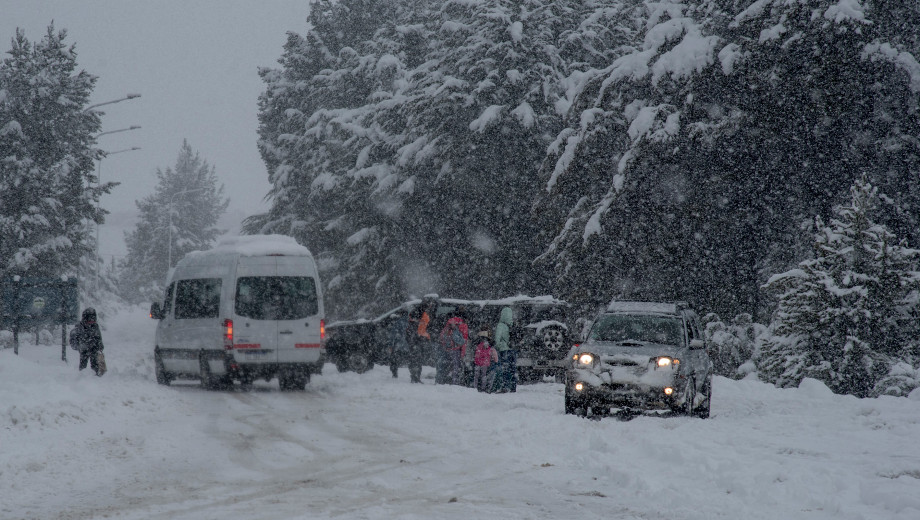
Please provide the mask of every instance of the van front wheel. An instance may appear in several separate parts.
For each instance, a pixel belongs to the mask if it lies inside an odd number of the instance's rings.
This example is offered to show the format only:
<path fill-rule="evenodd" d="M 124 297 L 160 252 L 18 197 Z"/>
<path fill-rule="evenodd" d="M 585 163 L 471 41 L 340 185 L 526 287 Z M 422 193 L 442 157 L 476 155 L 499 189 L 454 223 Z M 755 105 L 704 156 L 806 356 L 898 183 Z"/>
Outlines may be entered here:
<path fill-rule="evenodd" d="M 158 351 L 155 351 L 154 359 L 155 361 L 155 371 L 157 383 L 161 385 L 170 385 L 171 379 L 167 373 L 163 364 L 162 360 Z"/>

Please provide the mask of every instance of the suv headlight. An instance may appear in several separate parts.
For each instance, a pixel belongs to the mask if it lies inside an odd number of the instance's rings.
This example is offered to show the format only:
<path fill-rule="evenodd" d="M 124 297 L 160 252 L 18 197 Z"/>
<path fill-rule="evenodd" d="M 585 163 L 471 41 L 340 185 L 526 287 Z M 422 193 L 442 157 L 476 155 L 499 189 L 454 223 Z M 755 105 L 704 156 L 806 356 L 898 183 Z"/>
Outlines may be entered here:
<path fill-rule="evenodd" d="M 680 365 L 680 360 L 676 358 L 672 358 L 667 356 L 662 356 L 655 359 L 655 365 L 659 368 L 676 368 Z"/>
<path fill-rule="evenodd" d="M 595 355 L 588 353 L 582 353 L 573 355 L 573 360 L 576 367 L 589 367 L 594 365 L 595 359 Z"/>

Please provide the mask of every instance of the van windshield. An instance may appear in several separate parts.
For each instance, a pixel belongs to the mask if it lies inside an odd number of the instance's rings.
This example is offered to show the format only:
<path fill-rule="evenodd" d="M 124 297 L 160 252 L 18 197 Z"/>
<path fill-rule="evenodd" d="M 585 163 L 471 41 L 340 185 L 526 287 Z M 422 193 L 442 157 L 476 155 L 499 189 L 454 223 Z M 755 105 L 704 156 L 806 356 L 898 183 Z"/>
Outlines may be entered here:
<path fill-rule="evenodd" d="M 277 276 L 265 277 L 240 277 L 237 282 L 235 305 L 235 313 L 240 316 L 258 320 L 291 320 L 309 317 L 318 313 L 317 295 L 314 279 L 309 277 Z"/>

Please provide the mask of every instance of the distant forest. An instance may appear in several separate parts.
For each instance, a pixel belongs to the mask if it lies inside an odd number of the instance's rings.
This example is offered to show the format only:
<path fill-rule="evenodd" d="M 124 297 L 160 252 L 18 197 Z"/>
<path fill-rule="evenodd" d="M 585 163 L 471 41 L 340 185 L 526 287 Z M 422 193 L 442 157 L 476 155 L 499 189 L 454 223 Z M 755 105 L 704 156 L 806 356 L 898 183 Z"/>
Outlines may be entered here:
<path fill-rule="evenodd" d="M 815 256 L 816 223 L 832 221 L 835 207 L 847 204 L 859 179 L 879 191 L 873 218 L 905 247 L 920 248 L 920 8 L 917 3 L 876 0 L 530 1 L 323 0 L 313 4 L 307 33 L 289 35 L 277 68 L 260 70 L 266 88 L 260 99 L 259 147 L 272 183 L 270 211 L 247 219 L 246 231 L 290 234 L 312 249 L 320 262 L 330 314 L 340 317 L 369 316 L 410 296 L 433 292 L 452 297 L 480 298 L 552 293 L 587 312 L 615 297 L 688 301 L 701 310 L 729 317 L 744 313 L 766 322 L 777 304 L 763 287 L 771 277 Z"/>

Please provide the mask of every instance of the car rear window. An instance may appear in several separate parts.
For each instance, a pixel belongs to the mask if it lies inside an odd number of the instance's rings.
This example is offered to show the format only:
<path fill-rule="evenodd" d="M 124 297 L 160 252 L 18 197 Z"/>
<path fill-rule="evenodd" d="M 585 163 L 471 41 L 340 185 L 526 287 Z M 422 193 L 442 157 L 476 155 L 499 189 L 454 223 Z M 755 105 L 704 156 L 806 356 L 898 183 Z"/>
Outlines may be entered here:
<path fill-rule="evenodd" d="M 677 345 L 682 344 L 681 321 L 678 317 L 647 315 L 624 315 L 612 314 L 601 316 L 592 327 L 588 338 L 599 341 L 655 343 Z"/>
<path fill-rule="evenodd" d="M 195 279 L 181 280 L 176 283 L 175 319 L 196 319 L 217 318 L 219 314 L 221 283 L 221 278 Z"/>
<path fill-rule="evenodd" d="M 235 304 L 235 311 L 237 315 L 257 320 L 290 320 L 306 318 L 318 313 L 317 293 L 314 279 L 310 277 L 278 276 L 266 277 L 240 277 L 237 282 Z"/>

